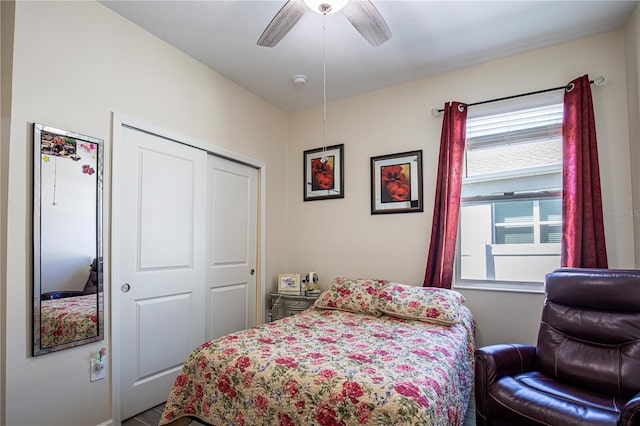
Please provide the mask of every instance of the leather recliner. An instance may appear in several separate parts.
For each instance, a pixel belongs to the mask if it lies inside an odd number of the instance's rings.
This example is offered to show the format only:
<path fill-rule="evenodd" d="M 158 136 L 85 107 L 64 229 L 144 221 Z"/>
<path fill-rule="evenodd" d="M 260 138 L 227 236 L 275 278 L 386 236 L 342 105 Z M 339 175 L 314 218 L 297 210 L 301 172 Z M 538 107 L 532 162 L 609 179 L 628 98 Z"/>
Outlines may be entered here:
<path fill-rule="evenodd" d="M 640 270 L 579 269 L 563 268 L 548 274 L 545 279 L 545 300 L 536 346 L 521 344 L 499 344 L 478 349 L 475 354 L 476 365 L 475 392 L 477 425 L 551 425 L 555 426 L 584 425 L 640 425 Z"/>

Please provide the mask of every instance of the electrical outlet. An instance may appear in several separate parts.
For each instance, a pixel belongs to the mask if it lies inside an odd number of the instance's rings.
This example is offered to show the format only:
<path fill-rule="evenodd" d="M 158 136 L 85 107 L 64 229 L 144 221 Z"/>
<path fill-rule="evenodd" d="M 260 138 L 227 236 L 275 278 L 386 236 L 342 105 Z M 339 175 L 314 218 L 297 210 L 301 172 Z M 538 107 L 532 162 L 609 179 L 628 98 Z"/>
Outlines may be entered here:
<path fill-rule="evenodd" d="M 106 375 L 106 371 L 105 360 L 100 361 L 96 359 L 91 359 L 90 374 L 90 380 L 91 382 L 99 380 L 104 379 Z"/>

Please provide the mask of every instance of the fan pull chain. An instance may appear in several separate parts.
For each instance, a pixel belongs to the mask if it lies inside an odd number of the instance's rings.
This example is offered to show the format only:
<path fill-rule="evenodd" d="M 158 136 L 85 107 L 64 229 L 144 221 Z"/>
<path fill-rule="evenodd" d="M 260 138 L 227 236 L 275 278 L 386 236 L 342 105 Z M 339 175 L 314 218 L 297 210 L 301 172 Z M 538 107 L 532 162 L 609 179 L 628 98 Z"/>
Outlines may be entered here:
<path fill-rule="evenodd" d="M 327 160 L 326 153 L 326 134 L 327 112 L 327 106 L 326 83 L 326 18 L 327 14 L 326 11 L 323 15 L 323 37 L 322 41 L 323 47 L 323 137 L 323 145 L 322 156 L 320 161 L 324 164 Z"/>

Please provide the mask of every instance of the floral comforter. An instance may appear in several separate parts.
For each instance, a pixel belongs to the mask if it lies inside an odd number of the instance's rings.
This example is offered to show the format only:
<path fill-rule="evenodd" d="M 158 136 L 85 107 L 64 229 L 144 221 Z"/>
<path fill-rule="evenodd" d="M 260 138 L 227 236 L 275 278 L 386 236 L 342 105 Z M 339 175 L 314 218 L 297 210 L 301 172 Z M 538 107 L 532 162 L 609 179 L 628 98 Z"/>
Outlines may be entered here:
<path fill-rule="evenodd" d="M 45 348 L 63 344 L 98 336 L 98 328 L 97 324 L 98 318 L 96 314 L 98 305 L 96 294 L 63 298 L 51 300 L 42 300 L 40 312 L 41 318 L 41 330 L 40 334 L 41 340 L 40 347 Z"/>
<path fill-rule="evenodd" d="M 170 393 L 160 424 L 181 423 L 177 419 L 189 416 L 214 425 L 439 425 L 462 425 L 473 383 L 474 330 L 470 311 L 464 305 L 462 322 L 450 327 L 412 320 L 400 319 L 385 315 L 378 318 L 369 315 L 313 308 L 296 315 L 208 342 L 194 350 L 178 376 Z"/>

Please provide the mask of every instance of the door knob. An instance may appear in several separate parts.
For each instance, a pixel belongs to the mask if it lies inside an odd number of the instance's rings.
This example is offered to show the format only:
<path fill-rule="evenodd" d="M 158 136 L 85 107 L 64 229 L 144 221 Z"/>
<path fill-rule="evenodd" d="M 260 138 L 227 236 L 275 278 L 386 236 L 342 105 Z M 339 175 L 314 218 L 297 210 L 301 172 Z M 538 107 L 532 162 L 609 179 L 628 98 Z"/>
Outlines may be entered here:
<path fill-rule="evenodd" d="M 127 283 L 126 283 L 121 286 L 121 291 L 125 293 L 126 293 L 130 290 L 131 286 Z"/>
<path fill-rule="evenodd" d="M 255 269 L 251 269 L 250 272 L 251 275 L 253 276 L 255 273 Z"/>

